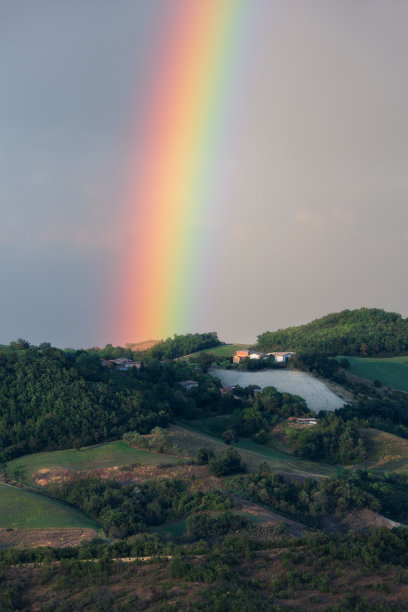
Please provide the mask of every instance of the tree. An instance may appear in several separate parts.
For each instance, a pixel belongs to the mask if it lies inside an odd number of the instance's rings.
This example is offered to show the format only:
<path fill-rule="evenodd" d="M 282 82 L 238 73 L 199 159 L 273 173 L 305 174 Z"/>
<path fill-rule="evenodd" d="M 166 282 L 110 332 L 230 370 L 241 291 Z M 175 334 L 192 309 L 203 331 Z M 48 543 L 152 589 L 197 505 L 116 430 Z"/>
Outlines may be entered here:
<path fill-rule="evenodd" d="M 238 473 L 246 471 L 246 465 L 242 462 L 241 457 L 235 448 L 228 447 L 219 459 L 213 459 L 208 463 L 208 471 L 216 476 L 224 476 Z"/>
<path fill-rule="evenodd" d="M 203 448 L 198 449 L 196 455 L 196 459 L 197 463 L 201 465 L 205 465 L 208 464 L 210 460 L 214 458 L 214 452 L 210 449 L 206 447 L 201 447 Z"/>
<path fill-rule="evenodd" d="M 10 342 L 10 348 L 17 350 L 25 350 L 29 348 L 30 344 L 27 340 L 20 338 L 15 341 Z"/>
<path fill-rule="evenodd" d="M 223 432 L 222 437 L 222 438 L 226 444 L 230 444 L 233 442 L 237 442 L 238 440 L 238 436 L 235 430 L 231 429 L 228 429 Z"/>

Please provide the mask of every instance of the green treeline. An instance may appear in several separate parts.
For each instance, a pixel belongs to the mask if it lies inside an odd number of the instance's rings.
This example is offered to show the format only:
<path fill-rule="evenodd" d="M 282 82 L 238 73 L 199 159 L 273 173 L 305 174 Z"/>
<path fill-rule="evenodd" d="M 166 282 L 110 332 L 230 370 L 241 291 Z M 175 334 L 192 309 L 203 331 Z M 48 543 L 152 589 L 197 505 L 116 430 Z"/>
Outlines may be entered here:
<path fill-rule="evenodd" d="M 356 403 L 352 405 L 346 405 L 342 408 L 335 411 L 335 413 L 345 420 L 353 420 L 358 419 L 363 426 L 368 426 L 395 434 L 408 439 L 408 394 L 397 391 L 389 391 L 385 397 L 360 397 Z"/>
<path fill-rule="evenodd" d="M 198 333 L 192 334 L 178 335 L 176 334 L 173 338 L 169 338 L 157 344 L 148 351 L 151 356 L 158 359 L 173 359 L 196 352 L 201 350 L 213 348 L 221 344 L 216 332 L 208 332 L 200 334 Z"/>
<path fill-rule="evenodd" d="M 140 373 L 133 371 L 126 373 L 116 372 L 102 367 L 99 358 L 82 351 L 71 353 L 48 347 L 42 350 L 32 347 L 25 351 L 0 352 L 0 462 L 28 453 L 89 445 L 111 439 L 117 439 L 127 430 L 136 430 L 147 434 L 155 426 L 166 426 L 171 416 L 172 393 L 170 387 L 174 380 L 174 374 L 169 370 L 161 371 L 160 366 L 146 369 Z"/>
<path fill-rule="evenodd" d="M 122 537 L 147 530 L 147 526 L 159 525 L 170 520 L 183 517 L 189 514 L 209 510 L 229 510 L 232 506 L 231 499 L 219 491 L 204 494 L 200 491 L 190 490 L 186 481 L 165 479 L 161 480 L 151 480 L 145 483 L 124 485 L 114 481 L 104 480 L 93 477 L 88 477 L 49 487 L 49 492 L 55 497 L 64 501 L 81 510 L 99 522 L 107 534 L 114 537 Z"/>
<path fill-rule="evenodd" d="M 376 474 L 362 470 L 346 471 L 339 477 L 317 481 L 312 480 L 298 481 L 284 479 L 280 474 L 272 474 L 267 464 L 260 464 L 257 473 L 253 475 L 229 477 L 227 487 L 231 492 L 318 527 L 323 517 L 329 515 L 336 515 L 340 518 L 348 510 L 368 508 L 397 521 L 406 521 L 408 513 L 408 484 L 406 476 L 392 473 L 384 475 Z"/>
<path fill-rule="evenodd" d="M 249 520 L 240 514 L 227 511 L 217 515 L 204 513 L 190 515 L 187 519 L 187 532 L 193 535 L 197 538 L 207 538 L 213 536 L 223 535 L 230 532 L 234 532 L 247 528 L 250 524 Z"/>
<path fill-rule="evenodd" d="M 290 350 L 298 352 L 317 352 L 335 355 L 348 355 L 361 356 L 382 354 L 387 355 L 401 354 L 408 351 L 408 319 L 404 319 L 398 313 L 390 313 L 380 309 L 361 308 L 356 310 L 345 310 L 339 313 L 330 314 L 315 320 L 305 325 L 279 330 L 275 332 L 266 332 L 258 336 L 258 349 L 264 351 L 275 351 Z"/>
<path fill-rule="evenodd" d="M 289 438 L 296 442 L 296 447 L 295 456 L 299 456 L 316 461 L 326 461 L 332 463 L 348 464 L 357 461 L 362 461 L 366 459 L 367 451 L 360 433 L 354 422 L 344 420 L 336 414 L 328 413 L 323 417 L 318 419 L 317 425 L 306 428 L 289 427 Z"/>

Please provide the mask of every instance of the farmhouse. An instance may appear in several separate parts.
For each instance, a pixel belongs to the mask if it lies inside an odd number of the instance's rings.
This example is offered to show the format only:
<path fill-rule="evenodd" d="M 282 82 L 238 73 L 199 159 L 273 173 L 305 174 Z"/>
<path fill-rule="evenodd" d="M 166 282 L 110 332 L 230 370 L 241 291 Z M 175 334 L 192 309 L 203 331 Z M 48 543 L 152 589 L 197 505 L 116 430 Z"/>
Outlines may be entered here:
<path fill-rule="evenodd" d="M 268 355 L 273 355 L 275 359 L 276 362 L 285 362 L 295 353 L 291 352 L 271 352 L 273 353 L 268 353 Z"/>
<path fill-rule="evenodd" d="M 198 382 L 191 380 L 182 380 L 184 381 L 180 381 L 179 383 L 182 388 L 187 391 L 192 389 L 198 387 Z"/>
<path fill-rule="evenodd" d="M 271 356 L 273 356 L 276 362 L 285 362 L 295 353 L 291 352 L 278 352 L 262 353 L 254 351 L 245 350 L 236 351 L 233 357 L 233 363 L 239 363 L 243 359 L 254 359 L 258 360 L 262 359 L 266 359 Z"/>
<path fill-rule="evenodd" d="M 101 365 L 104 367 L 115 367 L 121 371 L 125 371 L 131 368 L 135 367 L 140 370 L 141 366 L 141 362 L 135 362 L 127 358 L 119 358 L 115 359 L 101 359 Z"/>
<path fill-rule="evenodd" d="M 240 351 L 236 351 L 235 355 L 233 357 L 233 363 L 240 363 L 241 359 L 245 359 L 249 357 L 250 355 L 250 351 L 248 350 L 238 350 Z"/>
<path fill-rule="evenodd" d="M 316 418 L 302 417 L 290 417 L 286 420 L 291 424 L 304 425 L 315 425 L 317 424 L 317 420 Z"/>

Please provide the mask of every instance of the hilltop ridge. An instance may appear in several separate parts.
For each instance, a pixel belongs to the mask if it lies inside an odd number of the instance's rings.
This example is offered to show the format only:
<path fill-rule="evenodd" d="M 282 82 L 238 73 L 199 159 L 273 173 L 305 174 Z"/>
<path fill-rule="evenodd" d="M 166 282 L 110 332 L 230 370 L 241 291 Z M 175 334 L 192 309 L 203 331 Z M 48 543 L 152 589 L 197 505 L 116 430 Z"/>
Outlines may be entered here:
<path fill-rule="evenodd" d="M 386 311 L 382 309 L 364 307 L 359 309 L 349 310 L 329 314 L 303 325 L 280 329 L 274 332 L 268 331 L 258 336 L 257 348 L 264 351 L 285 350 L 328 353 L 328 354 L 364 356 L 373 355 L 396 355 L 408 352 L 408 319 L 404 319 L 400 314 Z"/>

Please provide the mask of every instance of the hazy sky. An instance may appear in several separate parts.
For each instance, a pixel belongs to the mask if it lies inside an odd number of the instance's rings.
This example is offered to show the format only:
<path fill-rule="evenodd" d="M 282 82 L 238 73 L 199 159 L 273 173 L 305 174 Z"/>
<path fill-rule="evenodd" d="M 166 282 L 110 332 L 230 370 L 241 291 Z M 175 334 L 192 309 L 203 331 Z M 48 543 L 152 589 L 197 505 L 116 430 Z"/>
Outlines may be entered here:
<path fill-rule="evenodd" d="M 212 218 L 205 214 L 194 230 L 203 246 L 199 271 L 203 279 L 188 328 L 170 332 L 217 330 L 224 341 L 254 342 L 258 333 L 308 321 L 329 312 L 364 306 L 380 307 L 407 315 L 408 185 L 408 3 L 404 0 L 248 0 L 248 12 L 231 70 L 228 105 L 214 157 L 216 180 L 210 191 Z M 175 0 L 0 0 L 0 344 L 22 336 L 34 343 L 49 341 L 58 346 L 92 346 L 116 341 L 109 334 L 111 283 L 120 260 L 122 203 L 126 168 L 138 142 L 129 142 L 129 127 L 137 135 L 138 103 L 149 86 L 162 31 Z"/>

